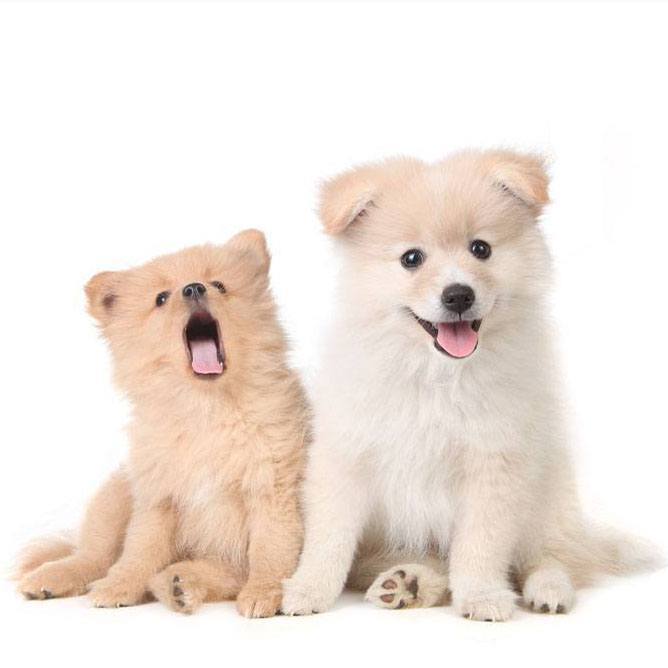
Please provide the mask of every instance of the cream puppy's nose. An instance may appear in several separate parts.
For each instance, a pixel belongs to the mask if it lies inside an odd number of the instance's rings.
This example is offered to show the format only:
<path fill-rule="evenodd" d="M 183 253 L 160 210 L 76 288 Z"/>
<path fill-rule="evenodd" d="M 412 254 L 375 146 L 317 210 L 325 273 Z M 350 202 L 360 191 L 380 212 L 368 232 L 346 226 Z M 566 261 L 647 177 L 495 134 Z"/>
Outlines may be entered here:
<path fill-rule="evenodd" d="M 441 296 L 441 300 L 446 309 L 460 315 L 472 307 L 475 301 L 475 292 L 470 286 L 462 284 L 456 283 L 445 288 Z"/>

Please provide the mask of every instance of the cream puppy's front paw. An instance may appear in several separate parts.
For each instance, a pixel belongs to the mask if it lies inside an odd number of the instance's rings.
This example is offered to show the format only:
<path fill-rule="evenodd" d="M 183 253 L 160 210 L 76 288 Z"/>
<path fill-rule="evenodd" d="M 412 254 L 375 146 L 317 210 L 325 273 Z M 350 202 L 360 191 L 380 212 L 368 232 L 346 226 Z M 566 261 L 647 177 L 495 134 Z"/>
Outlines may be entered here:
<path fill-rule="evenodd" d="M 338 595 L 338 591 L 330 592 L 326 587 L 320 586 L 315 586 L 294 577 L 284 581 L 283 586 L 283 598 L 281 607 L 281 611 L 287 615 L 307 615 L 326 611 L 332 607 Z"/>
<path fill-rule="evenodd" d="M 458 613 L 468 619 L 479 621 L 499 622 L 509 620 L 516 606 L 516 594 L 507 588 L 490 586 L 491 587 L 472 587 L 463 592 L 459 591 L 453 591 L 453 604 Z"/>
<path fill-rule="evenodd" d="M 108 576 L 93 583 L 89 593 L 89 597 L 94 606 L 99 608 L 118 607 L 125 607 L 139 604 L 144 600 L 146 593 L 145 586 L 135 583 L 130 580 L 117 578 Z"/>
<path fill-rule="evenodd" d="M 536 612 L 552 614 L 562 614 L 570 611 L 575 601 L 575 590 L 568 574 L 563 571 L 550 569 L 551 570 L 538 570 L 529 575 L 524 585 L 522 593 L 525 604 Z"/>

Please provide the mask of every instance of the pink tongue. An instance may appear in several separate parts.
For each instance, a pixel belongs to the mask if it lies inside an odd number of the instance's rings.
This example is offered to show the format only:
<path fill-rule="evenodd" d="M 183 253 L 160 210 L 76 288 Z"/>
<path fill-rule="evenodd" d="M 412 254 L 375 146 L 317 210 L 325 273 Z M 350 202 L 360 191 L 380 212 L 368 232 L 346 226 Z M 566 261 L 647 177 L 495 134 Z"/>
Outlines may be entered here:
<path fill-rule="evenodd" d="M 190 341 L 190 347 L 192 358 L 192 370 L 199 374 L 218 374 L 222 373 L 223 369 L 222 365 L 218 359 L 218 352 L 216 342 L 212 339 L 198 339 Z"/>
<path fill-rule="evenodd" d="M 438 327 L 437 342 L 444 350 L 452 356 L 458 358 L 466 357 L 473 353 L 477 345 L 478 336 L 471 326 L 471 322 L 462 321 L 453 323 L 438 323 Z"/>

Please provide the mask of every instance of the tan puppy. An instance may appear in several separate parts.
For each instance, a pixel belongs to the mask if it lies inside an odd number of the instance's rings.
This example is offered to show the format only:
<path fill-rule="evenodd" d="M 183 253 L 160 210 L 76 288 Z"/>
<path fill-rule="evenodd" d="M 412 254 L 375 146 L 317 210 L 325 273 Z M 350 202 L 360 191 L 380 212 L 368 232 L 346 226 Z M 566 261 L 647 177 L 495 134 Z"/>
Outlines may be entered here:
<path fill-rule="evenodd" d="M 248 617 L 272 616 L 280 606 L 281 580 L 293 572 L 301 545 L 302 531 L 297 494 L 307 430 L 306 403 L 299 380 L 287 366 L 285 337 L 278 323 L 268 281 L 269 256 L 262 233 L 252 230 L 240 233 L 223 246 L 199 246 L 159 258 L 137 269 L 97 274 L 86 286 L 90 313 L 97 319 L 112 351 L 116 382 L 133 403 L 128 464 L 102 487 L 88 509 L 76 547 L 58 541 L 37 543 L 26 551 L 20 565 L 20 591 L 29 598 L 77 595 L 89 591 L 94 605 L 101 607 L 135 605 L 151 594 L 176 611 L 192 612 L 204 601 L 236 598 L 239 612 Z"/>

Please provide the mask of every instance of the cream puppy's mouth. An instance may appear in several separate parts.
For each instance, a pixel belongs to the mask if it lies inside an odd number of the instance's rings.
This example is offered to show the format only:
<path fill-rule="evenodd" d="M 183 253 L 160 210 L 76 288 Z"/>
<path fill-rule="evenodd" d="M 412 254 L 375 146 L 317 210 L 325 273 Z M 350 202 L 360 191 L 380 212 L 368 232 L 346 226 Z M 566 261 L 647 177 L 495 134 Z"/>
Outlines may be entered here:
<path fill-rule="evenodd" d="M 199 376 L 209 376 L 222 374 L 224 370 L 224 354 L 218 321 L 206 310 L 200 309 L 192 313 L 184 329 L 184 340 L 193 372 Z"/>
<path fill-rule="evenodd" d="M 435 348 L 440 352 L 454 358 L 460 359 L 468 357 L 477 349 L 478 341 L 478 332 L 482 323 L 481 319 L 433 323 L 421 318 L 411 311 L 414 318 L 433 339 Z"/>

